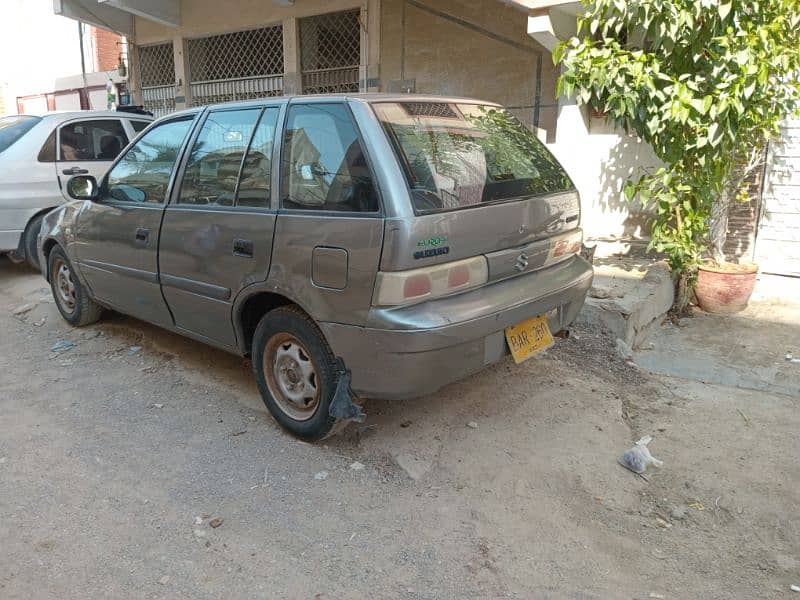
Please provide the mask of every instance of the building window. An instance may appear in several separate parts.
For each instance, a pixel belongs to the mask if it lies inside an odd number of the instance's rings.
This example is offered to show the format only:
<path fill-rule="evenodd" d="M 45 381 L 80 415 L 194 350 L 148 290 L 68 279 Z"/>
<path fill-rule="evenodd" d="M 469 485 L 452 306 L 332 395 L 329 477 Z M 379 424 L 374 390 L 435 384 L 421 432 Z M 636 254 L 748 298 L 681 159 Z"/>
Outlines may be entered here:
<path fill-rule="evenodd" d="M 175 110 L 175 69 L 173 47 L 171 42 L 137 47 L 138 62 L 142 101 L 144 108 L 158 117 L 169 113 Z"/>
<path fill-rule="evenodd" d="M 359 92 L 359 67 L 361 60 L 360 10 L 356 9 L 304 18 L 300 20 L 300 46 L 303 92 L 308 94 Z"/>
<path fill-rule="evenodd" d="M 193 105 L 202 105 L 283 95 L 284 65 L 283 36 L 282 25 L 187 40 L 189 75 Z"/>

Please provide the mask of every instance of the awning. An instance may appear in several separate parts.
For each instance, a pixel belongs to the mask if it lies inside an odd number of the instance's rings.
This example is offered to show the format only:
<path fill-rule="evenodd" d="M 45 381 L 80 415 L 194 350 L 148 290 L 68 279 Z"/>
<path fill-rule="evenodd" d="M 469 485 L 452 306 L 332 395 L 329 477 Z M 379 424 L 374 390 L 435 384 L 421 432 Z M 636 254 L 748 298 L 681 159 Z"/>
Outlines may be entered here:
<path fill-rule="evenodd" d="M 134 34 L 133 19 L 134 15 L 172 27 L 180 26 L 180 5 L 179 0 L 53 0 L 54 6 L 54 13 L 77 20 L 130 37 Z"/>

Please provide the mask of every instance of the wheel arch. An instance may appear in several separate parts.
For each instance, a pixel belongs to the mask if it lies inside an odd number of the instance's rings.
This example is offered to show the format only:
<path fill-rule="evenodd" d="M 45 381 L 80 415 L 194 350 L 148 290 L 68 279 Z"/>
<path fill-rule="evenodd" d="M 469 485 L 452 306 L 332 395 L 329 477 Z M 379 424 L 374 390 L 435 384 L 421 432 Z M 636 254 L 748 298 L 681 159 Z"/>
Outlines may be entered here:
<path fill-rule="evenodd" d="M 239 294 L 234 302 L 233 313 L 233 319 L 237 342 L 240 352 L 244 355 L 250 354 L 254 334 L 260 320 L 268 312 L 281 306 L 295 305 L 313 320 L 310 314 L 302 304 L 279 290 L 261 288 L 249 289 Z"/>
<path fill-rule="evenodd" d="M 45 261 L 44 265 L 41 266 L 42 272 L 46 280 L 50 283 L 50 271 L 49 260 L 50 254 L 55 246 L 59 245 L 59 242 L 54 237 L 50 237 L 45 240 L 42 247 Z"/>

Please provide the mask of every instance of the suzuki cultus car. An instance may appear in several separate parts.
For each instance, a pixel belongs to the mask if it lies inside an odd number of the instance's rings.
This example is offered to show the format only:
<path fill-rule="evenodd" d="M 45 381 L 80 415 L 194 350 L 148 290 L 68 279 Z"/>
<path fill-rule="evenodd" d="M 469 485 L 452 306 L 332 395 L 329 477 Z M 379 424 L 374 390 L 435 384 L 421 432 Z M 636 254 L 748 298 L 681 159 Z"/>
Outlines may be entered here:
<path fill-rule="evenodd" d="M 579 254 L 582 242 L 578 193 L 562 167 L 532 133 L 500 106 L 475 100 L 416 96 L 357 95 L 278 98 L 193 109 L 161 118 L 124 152 L 100 181 L 90 176 L 74 176 L 66 186 L 73 201 L 46 216 L 39 238 L 39 254 L 61 315 L 74 326 L 93 323 L 107 307 L 240 355 L 250 355 L 263 401 L 279 423 L 302 439 L 320 439 L 357 404 L 340 406 L 359 398 L 404 399 L 429 394 L 510 354 L 519 362 L 552 344 L 553 336 L 574 321 L 592 281 L 592 268 Z"/>

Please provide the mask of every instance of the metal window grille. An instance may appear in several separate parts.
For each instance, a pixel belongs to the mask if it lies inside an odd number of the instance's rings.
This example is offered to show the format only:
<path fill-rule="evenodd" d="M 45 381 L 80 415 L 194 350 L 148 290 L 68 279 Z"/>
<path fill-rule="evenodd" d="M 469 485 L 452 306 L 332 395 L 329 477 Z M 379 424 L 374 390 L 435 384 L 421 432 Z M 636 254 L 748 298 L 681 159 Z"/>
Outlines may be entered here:
<path fill-rule="evenodd" d="M 137 47 L 137 53 L 143 106 L 157 117 L 166 114 L 175 110 L 175 68 L 172 42 L 167 43 Z"/>
<path fill-rule="evenodd" d="M 192 95 L 192 104 L 199 105 L 258 98 L 268 96 L 279 96 L 283 94 L 284 50 L 282 26 L 269 27 L 187 40 L 189 76 Z"/>
<path fill-rule="evenodd" d="M 300 20 L 300 46 L 303 92 L 308 94 L 354 92 L 359 91 L 359 69 L 361 52 L 360 9 L 356 9 L 304 18 Z"/>

